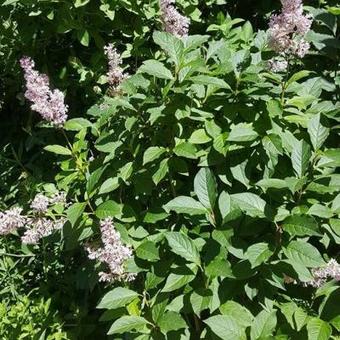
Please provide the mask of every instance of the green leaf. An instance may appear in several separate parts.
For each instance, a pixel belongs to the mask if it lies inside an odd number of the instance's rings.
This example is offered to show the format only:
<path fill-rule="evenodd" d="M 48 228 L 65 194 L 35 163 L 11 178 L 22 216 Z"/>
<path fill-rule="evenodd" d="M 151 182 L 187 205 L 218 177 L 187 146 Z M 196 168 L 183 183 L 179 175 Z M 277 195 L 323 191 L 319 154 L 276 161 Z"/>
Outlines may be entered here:
<path fill-rule="evenodd" d="M 217 315 L 209 318 L 204 321 L 210 328 L 214 333 L 222 339 L 245 340 L 247 339 L 244 328 L 231 316 L 227 315 Z"/>
<path fill-rule="evenodd" d="M 294 82 L 296 82 L 301 79 L 306 77 L 312 72 L 307 70 L 303 70 L 296 73 L 292 76 L 290 78 L 287 82 L 286 86 L 288 87 L 290 85 Z"/>
<path fill-rule="evenodd" d="M 142 73 L 146 73 L 152 76 L 163 79 L 168 79 L 172 81 L 173 77 L 170 70 L 165 67 L 162 63 L 156 60 L 148 60 L 143 62 L 143 65 L 139 68 L 138 72 Z"/>
<path fill-rule="evenodd" d="M 170 232 L 166 233 L 166 238 L 174 254 L 178 255 L 190 262 L 192 262 L 200 266 L 200 256 L 196 246 L 192 240 L 186 235 L 183 234 L 179 232 Z"/>
<path fill-rule="evenodd" d="M 251 268 L 254 268 L 258 266 L 269 259 L 273 253 L 273 251 L 269 249 L 269 245 L 266 243 L 257 243 L 252 245 L 247 249 L 247 250 L 245 254 L 246 257 L 251 264 Z"/>
<path fill-rule="evenodd" d="M 113 178 L 108 178 L 108 179 L 104 181 L 100 187 L 99 192 L 99 194 L 103 194 L 111 192 L 115 190 L 119 187 L 119 178 L 117 177 L 111 177 Z"/>
<path fill-rule="evenodd" d="M 78 38 L 78 39 L 83 46 L 88 47 L 89 45 L 90 40 L 90 36 L 88 31 L 84 29 L 80 30 L 79 30 L 77 34 Z"/>
<path fill-rule="evenodd" d="M 222 314 L 232 316 L 241 326 L 245 328 L 249 326 L 251 326 L 252 323 L 254 318 L 250 311 L 246 308 L 242 306 L 238 303 L 230 300 L 220 306 L 219 308 Z"/>
<path fill-rule="evenodd" d="M 190 79 L 196 84 L 206 85 L 210 85 L 220 88 L 230 89 L 230 87 L 224 80 L 214 77 L 203 75 L 200 75 L 196 76 L 192 76 Z"/>
<path fill-rule="evenodd" d="M 205 268 L 205 274 L 210 277 L 225 277 L 234 278 L 230 263 L 224 259 L 215 258 L 215 259 L 210 262 Z"/>
<path fill-rule="evenodd" d="M 169 202 L 165 205 L 163 207 L 166 212 L 174 211 L 177 213 L 182 213 L 192 215 L 199 215 L 206 214 L 207 210 L 201 203 L 190 197 L 184 196 L 180 196 L 175 198 Z"/>
<path fill-rule="evenodd" d="M 208 209 L 213 210 L 217 196 L 217 186 L 215 178 L 211 170 L 207 167 L 203 167 L 205 168 L 201 168 L 195 177 L 194 182 L 194 190 L 200 202 L 204 206 Z"/>
<path fill-rule="evenodd" d="M 136 250 L 136 254 L 139 258 L 152 262 L 158 261 L 160 259 L 159 255 L 159 251 L 154 242 L 146 240 L 140 244 Z"/>
<path fill-rule="evenodd" d="M 203 144 L 207 143 L 212 140 L 211 139 L 206 133 L 204 129 L 197 129 L 199 130 L 195 130 L 191 135 L 189 139 L 189 142 L 193 144 Z"/>
<path fill-rule="evenodd" d="M 316 318 L 311 318 L 308 322 L 307 324 L 308 340 L 328 340 L 332 334 L 332 330 L 329 324 L 326 322 L 320 319 Z"/>
<path fill-rule="evenodd" d="M 63 155 L 71 156 L 72 154 L 71 150 L 68 149 L 68 148 L 58 145 L 49 145 L 45 147 L 44 146 L 44 150 L 51 152 L 56 154 Z"/>
<path fill-rule="evenodd" d="M 251 340 L 261 339 L 265 339 L 272 335 L 273 332 L 277 323 L 276 312 L 274 311 L 269 312 L 265 310 L 262 310 L 255 318 L 251 327 Z"/>
<path fill-rule="evenodd" d="M 158 168 L 154 174 L 152 175 L 152 179 L 155 184 L 158 185 L 161 180 L 166 176 L 169 170 L 169 168 L 168 163 L 169 159 L 163 159 L 160 163 Z"/>
<path fill-rule="evenodd" d="M 209 308 L 212 298 L 213 294 L 211 290 L 209 289 L 205 289 L 201 288 L 192 292 L 190 296 L 190 305 L 195 314 L 199 316 L 202 311 Z"/>
<path fill-rule="evenodd" d="M 325 265 L 325 262 L 319 252 L 315 247 L 308 243 L 301 241 L 291 241 L 286 248 L 283 249 L 285 254 L 292 263 L 296 263 L 308 267 L 320 267 Z"/>
<path fill-rule="evenodd" d="M 292 166 L 296 173 L 299 178 L 303 177 L 309 166 L 309 164 L 311 157 L 311 148 L 309 144 L 308 144 L 303 140 L 299 141 L 298 142 L 294 147 L 291 154 Z"/>
<path fill-rule="evenodd" d="M 320 149 L 323 144 L 326 140 L 329 134 L 329 129 L 321 124 L 321 117 L 320 113 L 316 114 L 313 118 L 309 120 L 308 125 L 308 132 L 310 136 L 311 141 L 314 148 L 316 150 Z"/>
<path fill-rule="evenodd" d="M 80 131 L 85 128 L 92 127 L 92 123 L 86 119 L 82 118 L 74 118 L 65 122 L 63 128 L 68 131 Z"/>
<path fill-rule="evenodd" d="M 157 323 L 161 331 L 165 334 L 172 331 L 176 331 L 187 327 L 187 325 L 180 314 L 173 311 L 168 311 L 170 312 L 165 312 L 158 321 Z"/>
<path fill-rule="evenodd" d="M 331 209 L 326 206 L 316 203 L 317 204 L 313 204 L 308 211 L 307 214 L 323 218 L 329 218 L 333 216 L 333 213 Z"/>
<path fill-rule="evenodd" d="M 196 147 L 192 144 L 187 142 L 183 142 L 177 145 L 176 145 L 173 151 L 177 156 L 183 157 L 191 159 L 196 159 L 197 157 L 197 151 Z"/>
<path fill-rule="evenodd" d="M 338 194 L 334 199 L 332 203 L 331 210 L 332 208 L 333 213 L 340 214 L 340 194 Z"/>
<path fill-rule="evenodd" d="M 98 218 L 100 219 L 104 219 L 108 217 L 114 217 L 122 213 L 122 206 L 119 204 L 111 200 L 108 201 L 107 201 L 98 206 L 95 213 Z"/>
<path fill-rule="evenodd" d="M 288 185 L 285 180 L 273 178 L 270 178 L 266 179 L 262 179 L 255 184 L 263 189 L 273 188 L 278 189 L 288 188 Z"/>
<path fill-rule="evenodd" d="M 144 165 L 157 159 L 164 153 L 166 152 L 166 149 L 163 147 L 149 147 L 145 152 L 143 158 L 143 165 Z"/>
<path fill-rule="evenodd" d="M 89 0 L 75 0 L 74 5 L 76 8 L 84 6 L 91 1 Z"/>
<path fill-rule="evenodd" d="M 231 131 L 227 139 L 228 141 L 237 142 L 247 142 L 255 140 L 258 136 L 258 135 L 253 129 L 252 125 L 250 124 L 241 123 L 239 124 L 234 126 Z"/>
<path fill-rule="evenodd" d="M 135 292 L 126 288 L 121 287 L 117 287 L 104 295 L 97 307 L 99 309 L 115 309 L 126 306 L 128 304 L 133 300 L 138 297 L 138 293 Z"/>
<path fill-rule="evenodd" d="M 317 223 L 312 217 L 300 215 L 292 215 L 294 216 L 290 216 L 284 220 L 283 225 L 283 230 L 288 232 L 290 235 L 295 236 L 320 236 L 320 234 L 318 230 L 318 225 Z"/>
<path fill-rule="evenodd" d="M 239 208 L 247 214 L 252 217 L 257 217 L 264 218 L 266 215 L 266 202 L 261 198 L 257 195 L 252 193 L 240 193 L 238 194 L 233 194 L 232 193 L 231 198 Z"/>
<path fill-rule="evenodd" d="M 91 196 L 97 188 L 98 183 L 101 177 L 106 169 L 106 166 L 101 166 L 92 173 L 90 175 L 87 180 L 86 186 L 86 190 L 87 194 L 91 197 Z"/>
<path fill-rule="evenodd" d="M 67 210 L 67 218 L 71 224 L 72 228 L 74 226 L 85 210 L 86 204 L 85 202 L 81 203 L 75 203 L 70 206 Z"/>
<path fill-rule="evenodd" d="M 192 264 L 185 267 L 180 267 L 176 269 L 176 273 L 170 273 L 167 278 L 164 288 L 163 287 L 162 292 L 171 292 L 180 288 L 184 286 L 195 278 L 197 272 L 197 268 L 196 265 Z"/>
<path fill-rule="evenodd" d="M 242 213 L 242 211 L 238 208 L 238 204 L 235 202 L 231 200 L 231 196 L 226 192 L 222 192 L 220 195 L 218 202 L 220 212 L 224 223 L 231 221 L 240 217 Z"/>
<path fill-rule="evenodd" d="M 109 330 L 108 335 L 113 334 L 125 334 L 133 330 L 141 331 L 145 329 L 146 331 L 146 326 L 150 323 L 145 319 L 143 317 L 131 315 L 127 315 L 121 317 L 113 323 L 110 329 Z"/>
<path fill-rule="evenodd" d="M 153 33 L 153 38 L 155 43 L 159 45 L 168 55 L 174 62 L 176 66 L 180 66 L 183 54 L 184 49 L 184 45 L 182 40 L 172 34 L 165 32 L 161 32 L 157 31 Z"/>

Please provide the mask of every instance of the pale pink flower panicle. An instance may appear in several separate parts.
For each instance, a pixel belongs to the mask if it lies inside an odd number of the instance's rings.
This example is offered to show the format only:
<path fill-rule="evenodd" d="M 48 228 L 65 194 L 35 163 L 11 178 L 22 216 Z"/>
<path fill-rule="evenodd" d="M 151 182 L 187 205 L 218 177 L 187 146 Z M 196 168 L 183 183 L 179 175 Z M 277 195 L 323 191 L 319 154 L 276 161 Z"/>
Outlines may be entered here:
<path fill-rule="evenodd" d="M 176 0 L 160 0 L 161 18 L 165 31 L 174 35 L 178 37 L 184 37 L 188 35 L 190 20 L 186 17 L 180 14 L 177 10 L 174 5 Z"/>
<path fill-rule="evenodd" d="M 60 90 L 56 89 L 52 91 L 50 88 L 49 80 L 46 74 L 41 74 L 34 69 L 35 65 L 34 61 L 29 57 L 25 56 L 20 59 L 20 64 L 24 72 L 24 76 L 26 83 L 25 97 L 32 102 L 31 109 L 39 113 L 42 117 L 42 118 L 51 123 L 58 126 L 62 125 L 67 119 L 68 106 L 64 102 L 64 95 Z"/>
<path fill-rule="evenodd" d="M 288 67 L 288 63 L 286 60 L 282 60 L 274 58 L 270 60 L 269 60 L 267 64 L 268 69 L 273 72 L 276 73 L 280 72 L 284 72 L 286 71 Z"/>
<path fill-rule="evenodd" d="M 123 281 L 129 281 L 134 280 L 135 274 L 126 272 L 124 266 L 124 262 L 128 259 L 132 257 L 132 250 L 130 247 L 123 244 L 119 233 L 114 227 L 112 218 L 106 218 L 100 222 L 101 238 L 102 246 L 98 248 L 94 248 L 91 246 L 87 246 L 86 249 L 88 253 L 88 257 L 93 260 L 97 260 L 107 266 L 108 271 L 99 273 L 99 281 L 111 282 L 116 280 Z"/>
<path fill-rule="evenodd" d="M 31 207 L 33 211 L 38 213 L 42 213 L 46 212 L 48 208 L 50 203 L 49 198 L 42 194 L 37 194 L 31 203 L 30 207 Z"/>
<path fill-rule="evenodd" d="M 59 219 L 55 221 L 51 219 L 44 217 L 34 217 L 36 218 L 31 218 L 27 221 L 27 225 L 24 234 L 21 239 L 24 244 L 36 244 L 44 237 L 51 235 L 54 231 L 62 228 L 66 221 L 64 218 Z"/>
<path fill-rule="evenodd" d="M 326 283 L 327 279 L 335 279 L 336 281 L 340 281 L 340 265 L 335 259 L 331 259 L 326 265 L 326 266 L 318 268 L 312 270 L 313 279 L 306 284 L 314 287 L 317 288 L 321 287 L 324 283 Z"/>
<path fill-rule="evenodd" d="M 108 44 L 108 45 L 104 47 L 104 51 L 106 56 L 107 56 L 109 68 L 107 75 L 108 79 L 108 82 L 110 86 L 112 91 L 115 93 L 118 91 L 119 87 L 123 80 L 127 78 L 128 74 L 124 73 L 122 66 L 121 68 L 122 62 L 122 58 L 120 54 L 119 54 L 113 44 Z"/>
<path fill-rule="evenodd" d="M 26 217 L 22 215 L 21 216 L 22 210 L 23 209 L 18 207 L 14 207 L 12 208 L 7 210 L 3 212 L 0 212 L 0 235 L 7 235 L 11 233 L 24 226 L 26 222 Z"/>
<path fill-rule="evenodd" d="M 303 9 L 302 0 L 281 0 L 282 6 L 282 10 L 280 14 L 271 16 L 269 27 L 269 45 L 275 52 L 287 55 L 294 55 L 300 58 L 304 57 L 310 47 L 309 43 L 303 38 L 310 29 L 312 22 L 312 17 L 309 15 L 303 15 Z"/>

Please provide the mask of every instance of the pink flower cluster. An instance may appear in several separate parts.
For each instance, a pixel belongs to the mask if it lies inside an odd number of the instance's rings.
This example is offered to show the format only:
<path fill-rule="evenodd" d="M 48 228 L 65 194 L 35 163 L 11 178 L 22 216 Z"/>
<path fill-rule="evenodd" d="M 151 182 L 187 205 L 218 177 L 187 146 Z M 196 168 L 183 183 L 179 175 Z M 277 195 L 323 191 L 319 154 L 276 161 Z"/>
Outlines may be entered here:
<path fill-rule="evenodd" d="M 120 234 L 115 229 L 112 218 L 103 219 L 100 224 L 102 247 L 95 249 L 90 246 L 86 247 L 87 252 L 90 259 L 97 259 L 108 267 L 108 271 L 99 273 L 99 281 L 111 282 L 116 280 L 125 281 L 133 281 L 136 275 L 132 273 L 126 273 L 124 266 L 124 262 L 128 259 L 132 257 L 132 249 L 128 246 L 123 245 L 121 241 Z"/>
<path fill-rule="evenodd" d="M 165 31 L 179 37 L 184 37 L 188 35 L 190 20 L 186 17 L 180 14 L 176 9 L 173 4 L 175 4 L 175 0 L 160 0 L 161 17 L 164 27 Z"/>
<path fill-rule="evenodd" d="M 24 226 L 26 222 L 26 217 L 21 215 L 22 209 L 17 207 L 14 207 L 4 212 L 0 212 L 0 235 L 7 235 Z"/>
<path fill-rule="evenodd" d="M 28 218 L 25 232 L 21 239 L 24 244 L 36 244 L 44 237 L 51 235 L 54 231 L 62 228 L 66 220 L 63 218 L 56 221 L 49 219 L 45 217 L 36 217 L 34 218 Z"/>
<path fill-rule="evenodd" d="M 303 58 L 308 51 L 310 47 L 309 43 L 304 38 L 305 34 L 309 31 L 312 23 L 312 18 L 308 15 L 303 15 L 303 9 L 302 0 L 281 0 L 282 6 L 282 12 L 278 15 L 273 15 L 270 20 L 269 27 L 269 44 L 272 49 L 278 53 L 281 53 L 287 55 L 294 55 Z"/>
<path fill-rule="evenodd" d="M 313 281 L 307 282 L 307 284 L 317 288 L 321 287 L 329 278 L 334 279 L 337 281 L 340 281 L 340 265 L 335 259 L 331 259 L 327 264 L 326 266 L 312 270 L 313 277 Z"/>
<path fill-rule="evenodd" d="M 51 91 L 50 88 L 49 80 L 46 74 L 41 74 L 34 69 L 35 65 L 34 61 L 29 57 L 26 56 L 21 58 L 20 63 L 21 66 L 24 71 L 24 76 L 26 83 L 26 88 L 25 97 L 32 102 L 31 108 L 42 116 L 42 118 L 58 126 L 62 125 L 67 119 L 68 106 L 64 102 L 64 94 L 58 89 Z"/>
<path fill-rule="evenodd" d="M 33 216 L 21 215 L 23 209 L 19 208 L 12 208 L 4 212 L 0 212 L 0 235 L 7 235 L 21 228 L 25 228 L 24 234 L 21 238 L 22 242 L 26 244 L 37 244 L 40 240 L 42 238 L 52 234 L 54 230 L 57 230 L 62 228 L 66 220 L 63 218 L 56 220 L 46 217 L 45 214 L 51 205 L 62 202 L 59 198 L 61 197 L 65 198 L 65 194 L 58 192 L 51 199 L 42 194 L 37 194 L 31 203 L 30 207 L 32 208 Z M 56 196 L 60 200 L 55 201 Z"/>
<path fill-rule="evenodd" d="M 115 93 L 117 92 L 119 87 L 123 80 L 127 78 L 128 75 L 124 72 L 121 66 L 122 62 L 122 60 L 121 56 L 117 51 L 113 44 L 110 44 L 104 47 L 105 56 L 106 55 L 108 59 L 108 61 L 109 69 L 107 74 L 108 80 L 109 85 L 110 83 L 111 90 Z"/>

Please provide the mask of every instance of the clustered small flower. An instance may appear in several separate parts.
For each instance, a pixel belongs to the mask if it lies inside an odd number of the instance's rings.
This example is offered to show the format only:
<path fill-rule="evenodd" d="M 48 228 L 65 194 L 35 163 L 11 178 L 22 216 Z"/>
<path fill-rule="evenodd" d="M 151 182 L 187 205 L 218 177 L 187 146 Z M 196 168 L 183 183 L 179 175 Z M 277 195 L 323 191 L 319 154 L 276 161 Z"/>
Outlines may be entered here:
<path fill-rule="evenodd" d="M 24 76 L 26 83 L 26 88 L 25 97 L 32 102 L 31 108 L 42 116 L 42 118 L 58 126 L 62 125 L 67 119 L 68 106 L 64 102 L 64 95 L 60 90 L 56 89 L 52 91 L 50 88 L 49 79 L 46 74 L 41 74 L 34 69 L 35 65 L 34 61 L 29 57 L 25 56 L 20 59 L 20 64 L 24 72 Z"/>
<path fill-rule="evenodd" d="M 61 202 L 66 202 L 66 195 L 62 192 L 57 192 L 51 199 L 42 194 L 37 194 L 31 203 L 30 207 L 31 207 L 33 213 L 33 217 L 29 216 L 21 215 L 22 212 L 22 208 L 15 207 L 4 212 L 0 212 L 0 235 L 7 235 L 21 228 L 25 229 L 21 239 L 24 244 L 37 244 L 41 238 L 51 235 L 54 231 L 62 228 L 66 221 L 65 218 L 54 220 L 46 216 L 46 212 L 50 206 Z"/>
<path fill-rule="evenodd" d="M 117 51 L 113 44 L 110 44 L 104 47 L 105 56 L 106 55 L 108 59 L 108 61 L 109 69 L 107 75 L 110 86 L 113 93 L 117 93 L 120 85 L 124 79 L 128 78 L 128 74 L 124 73 L 124 72 L 121 66 L 122 62 L 122 58 L 121 56 Z"/>
<path fill-rule="evenodd" d="M 294 55 L 303 58 L 308 51 L 310 47 L 309 43 L 304 38 L 305 35 L 310 29 L 312 22 L 311 16 L 303 14 L 303 9 L 302 0 L 281 0 L 282 6 L 282 12 L 278 15 L 273 15 L 270 20 L 269 27 L 269 44 L 272 49 L 278 53 L 281 53 L 287 55 Z"/>
<path fill-rule="evenodd" d="M 24 234 L 21 239 L 24 244 L 36 244 L 44 237 L 51 235 L 54 231 L 62 228 L 66 220 L 63 218 L 55 221 L 44 217 L 38 217 L 34 218 L 31 218 L 27 220 L 26 230 Z"/>
<path fill-rule="evenodd" d="M 282 60 L 273 58 L 267 62 L 267 66 L 269 70 L 275 73 L 283 72 L 287 70 L 288 66 L 288 62 L 286 60 Z"/>
<path fill-rule="evenodd" d="M 335 259 L 331 259 L 327 264 L 326 266 L 315 269 L 312 270 L 313 279 L 306 284 L 314 287 L 317 288 L 321 287 L 324 283 L 326 283 L 327 279 L 335 279 L 336 281 L 340 281 L 340 265 Z"/>
<path fill-rule="evenodd" d="M 30 208 L 31 206 L 32 210 L 38 213 L 42 213 L 46 212 L 49 206 L 50 202 L 48 197 L 42 194 L 37 194 L 31 203 Z"/>
<path fill-rule="evenodd" d="M 26 221 L 26 217 L 22 215 L 21 216 L 22 210 L 23 209 L 18 207 L 14 207 L 4 212 L 0 212 L 0 235 L 7 235 L 24 226 Z"/>
<path fill-rule="evenodd" d="M 112 218 L 103 219 L 100 224 L 102 247 L 95 249 L 90 246 L 86 247 L 89 259 L 95 259 L 104 264 L 108 267 L 108 272 L 99 272 L 99 281 L 110 282 L 117 280 L 122 281 L 131 281 L 135 279 L 135 274 L 126 272 L 124 266 L 124 262 L 128 259 L 132 257 L 132 249 L 128 246 L 123 245 L 119 232 L 114 227 Z"/>
<path fill-rule="evenodd" d="M 174 6 L 176 0 L 160 0 L 161 18 L 165 31 L 174 35 L 178 37 L 184 37 L 188 35 L 190 20 L 186 17 L 180 14 Z"/>

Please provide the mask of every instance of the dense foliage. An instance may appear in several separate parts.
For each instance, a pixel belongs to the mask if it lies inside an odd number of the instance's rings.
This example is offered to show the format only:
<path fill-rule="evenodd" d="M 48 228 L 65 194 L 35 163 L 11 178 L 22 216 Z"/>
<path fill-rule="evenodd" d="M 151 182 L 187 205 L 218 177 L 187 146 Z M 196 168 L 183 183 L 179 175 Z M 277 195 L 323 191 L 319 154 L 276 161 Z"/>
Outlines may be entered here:
<path fill-rule="evenodd" d="M 302 40 L 311 47 L 306 54 L 277 51 L 268 43 L 275 33 L 267 29 L 271 13 L 281 9 L 280 2 L 254 1 L 177 1 L 176 8 L 190 20 L 189 35 L 167 28 L 158 0 L 44 1 L 7 0 L 1 5 L 0 48 L 1 85 L 0 218 L 0 337 L 6 339 L 172 339 L 337 339 L 340 334 L 340 250 L 340 145 L 339 8 L 335 1 L 306 2 L 304 11 L 313 17 L 312 29 L 301 29 Z M 63 110 L 68 116 L 67 121 L 54 119 Z M 292 45 L 295 33 L 286 35 Z"/>

